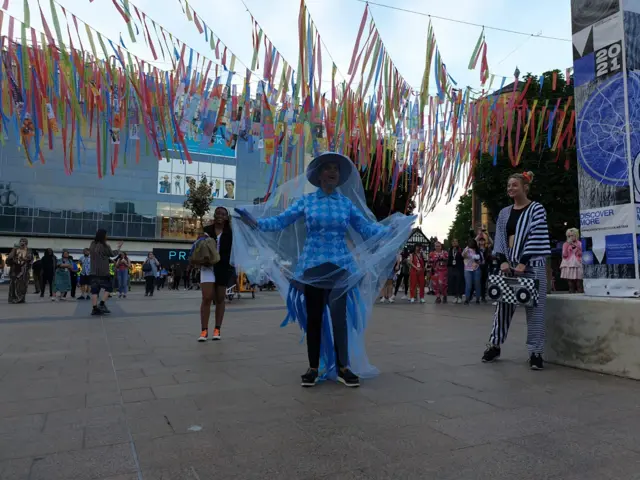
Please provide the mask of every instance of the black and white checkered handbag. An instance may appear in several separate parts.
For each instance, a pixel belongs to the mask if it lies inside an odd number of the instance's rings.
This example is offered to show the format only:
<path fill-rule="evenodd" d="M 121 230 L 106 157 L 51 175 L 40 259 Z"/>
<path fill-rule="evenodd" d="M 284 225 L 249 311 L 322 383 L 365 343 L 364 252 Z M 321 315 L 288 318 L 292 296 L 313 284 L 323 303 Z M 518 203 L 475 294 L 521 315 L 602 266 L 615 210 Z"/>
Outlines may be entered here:
<path fill-rule="evenodd" d="M 528 307 L 536 306 L 539 298 L 539 280 L 525 277 L 507 277 L 496 274 L 490 274 L 488 280 L 487 295 L 494 301 Z"/>

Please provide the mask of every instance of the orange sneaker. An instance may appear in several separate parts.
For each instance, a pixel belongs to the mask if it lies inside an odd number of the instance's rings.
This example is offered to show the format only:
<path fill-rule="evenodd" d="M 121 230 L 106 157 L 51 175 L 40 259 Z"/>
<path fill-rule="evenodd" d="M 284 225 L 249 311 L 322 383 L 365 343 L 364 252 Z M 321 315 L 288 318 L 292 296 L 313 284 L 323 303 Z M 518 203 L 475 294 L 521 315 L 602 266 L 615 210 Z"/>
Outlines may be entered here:
<path fill-rule="evenodd" d="M 212 340 L 214 341 L 221 340 L 221 336 L 220 329 L 219 327 L 215 327 L 213 333 Z"/>
<path fill-rule="evenodd" d="M 208 339 L 208 329 L 203 329 L 201 333 L 199 339 L 198 337 L 198 342 L 206 342 Z"/>

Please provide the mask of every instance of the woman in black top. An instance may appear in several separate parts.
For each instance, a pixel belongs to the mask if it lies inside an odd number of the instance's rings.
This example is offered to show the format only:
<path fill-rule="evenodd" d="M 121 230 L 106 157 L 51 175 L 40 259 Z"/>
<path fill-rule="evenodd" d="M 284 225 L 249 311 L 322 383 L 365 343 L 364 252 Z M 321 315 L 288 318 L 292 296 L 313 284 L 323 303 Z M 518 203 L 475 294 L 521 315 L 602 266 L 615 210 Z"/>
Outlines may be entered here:
<path fill-rule="evenodd" d="M 44 297 L 45 288 L 48 283 L 49 287 L 50 297 L 53 297 L 53 281 L 54 275 L 57 265 L 57 260 L 53 253 L 53 249 L 49 248 L 45 250 L 43 258 L 41 262 L 41 275 L 40 279 L 41 283 L 40 293 L 40 297 Z"/>
<path fill-rule="evenodd" d="M 458 239 L 453 238 L 451 242 L 451 248 L 449 249 L 448 262 L 448 295 L 452 295 L 456 298 L 453 303 L 463 303 L 462 296 L 464 293 L 465 284 L 464 277 L 464 259 L 462 255 L 463 250 L 459 245 Z"/>
<path fill-rule="evenodd" d="M 233 271 L 230 263 L 233 239 L 229 213 L 225 207 L 216 207 L 214 214 L 214 223 L 203 228 L 203 236 L 199 238 L 197 242 L 213 239 L 216 243 L 220 259 L 213 267 L 200 266 L 200 285 L 202 293 L 202 300 L 200 312 L 201 316 L 201 333 L 198 341 L 202 342 L 207 341 L 208 337 L 209 322 L 211 303 L 215 302 L 215 326 L 211 340 L 221 340 L 221 327 L 224 319 L 226 290 L 230 282 Z"/>

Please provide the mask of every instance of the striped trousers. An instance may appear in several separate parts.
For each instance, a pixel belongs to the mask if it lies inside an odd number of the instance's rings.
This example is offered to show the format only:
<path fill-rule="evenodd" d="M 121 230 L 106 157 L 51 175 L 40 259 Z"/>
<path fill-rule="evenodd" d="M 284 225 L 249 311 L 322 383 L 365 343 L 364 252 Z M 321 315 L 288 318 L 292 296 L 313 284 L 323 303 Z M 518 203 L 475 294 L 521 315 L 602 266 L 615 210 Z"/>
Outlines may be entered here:
<path fill-rule="evenodd" d="M 547 290 L 547 276 L 545 260 L 536 260 L 530 262 L 525 272 L 525 277 L 533 277 L 539 281 L 539 298 L 536 307 L 526 307 L 527 331 L 527 338 L 526 342 L 529 354 L 533 353 L 542 354 L 544 350 L 545 338 L 545 314 Z M 516 309 L 516 305 L 504 303 L 498 303 L 494 316 L 493 323 L 493 327 L 490 336 L 489 343 L 498 347 L 505 342 L 514 313 Z"/>

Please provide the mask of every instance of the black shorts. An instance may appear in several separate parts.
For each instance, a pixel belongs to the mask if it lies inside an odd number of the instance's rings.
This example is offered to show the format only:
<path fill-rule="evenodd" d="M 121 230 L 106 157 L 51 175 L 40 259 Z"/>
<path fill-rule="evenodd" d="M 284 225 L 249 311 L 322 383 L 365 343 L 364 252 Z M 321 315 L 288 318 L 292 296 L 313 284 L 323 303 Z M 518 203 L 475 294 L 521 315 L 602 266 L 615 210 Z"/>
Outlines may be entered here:
<path fill-rule="evenodd" d="M 112 277 L 108 276 L 91 276 L 90 284 L 91 286 L 91 294 L 99 294 L 100 290 L 103 289 L 111 294 L 112 290 Z"/>
<path fill-rule="evenodd" d="M 82 286 L 87 286 L 91 285 L 91 276 L 87 275 L 83 275 L 79 276 L 79 284 Z"/>

